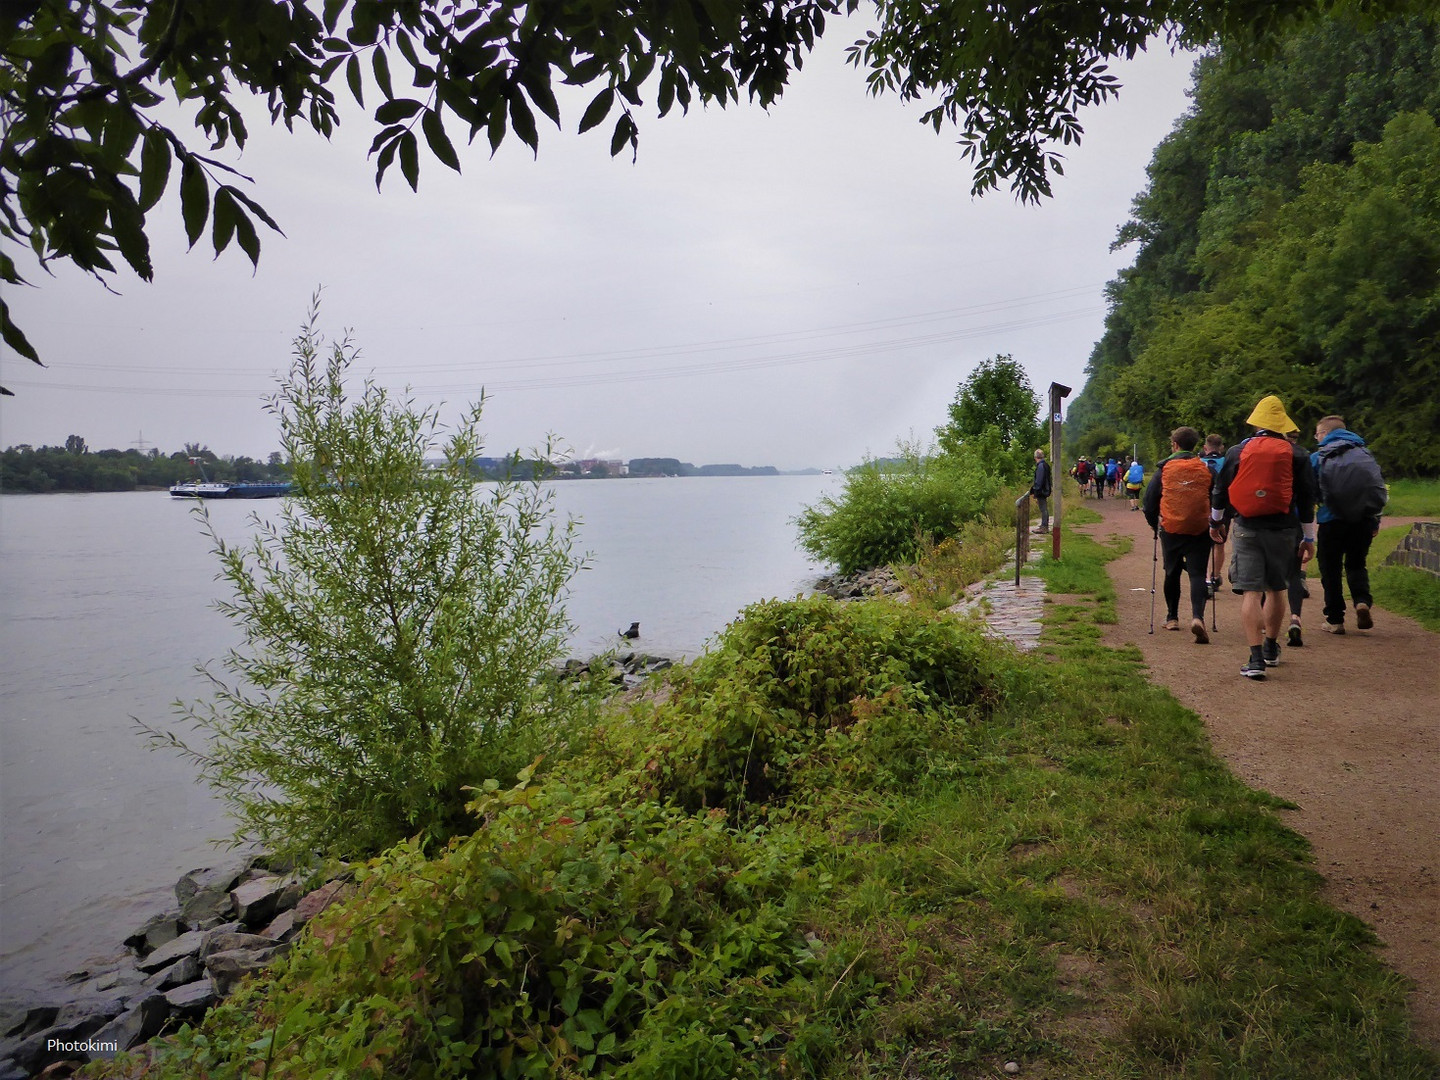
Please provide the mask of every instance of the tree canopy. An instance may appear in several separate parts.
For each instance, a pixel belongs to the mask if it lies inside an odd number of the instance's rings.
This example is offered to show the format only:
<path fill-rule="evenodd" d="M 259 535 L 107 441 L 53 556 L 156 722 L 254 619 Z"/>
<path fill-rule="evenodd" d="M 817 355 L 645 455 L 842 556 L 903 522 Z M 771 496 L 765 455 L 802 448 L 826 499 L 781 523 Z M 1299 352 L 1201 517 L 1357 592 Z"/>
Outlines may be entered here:
<path fill-rule="evenodd" d="M 1018 443 L 1028 450 L 1039 440 L 1041 427 L 1037 418 L 1041 404 L 1024 369 L 1007 353 L 980 362 L 957 390 L 956 396 L 948 408 L 949 421 L 935 432 L 942 452 L 955 454 L 962 445 L 977 439 L 991 427 L 996 430 L 1001 448 L 1007 450 Z"/>
<path fill-rule="evenodd" d="M 1193 107 L 1151 159 L 1149 188 L 1138 196 L 1118 242 L 1139 244 L 1135 262 L 1111 284 L 1106 332 L 1090 357 L 1089 381 L 1069 412 L 1071 437 L 1079 441 L 1091 427 L 1137 430 L 1161 448 L 1165 433 L 1180 423 L 1238 439 L 1251 406 L 1266 393 L 1278 393 L 1301 428 L 1328 413 L 1339 413 L 1368 440 L 1390 474 L 1435 475 L 1440 467 L 1440 201 L 1440 26 L 1417 17 L 1362 29 L 1339 20 L 1290 36 L 1269 63 L 1254 63 L 1224 50 L 1198 64 Z"/>
<path fill-rule="evenodd" d="M 423 149 L 450 169 L 461 169 L 454 134 L 498 148 L 509 133 L 537 151 L 541 117 L 563 128 L 557 84 L 595 89 L 576 126 L 581 133 L 608 124 L 611 153 L 638 152 L 639 113 L 648 100 L 659 117 L 695 103 L 774 102 L 834 18 L 857 12 L 861 0 L 684 0 L 663 4 L 632 0 L 496 0 L 476 5 L 450 0 L 326 0 L 316 5 L 280 0 L 14 0 L 0 15 L 0 238 L 28 245 L 41 265 L 65 259 L 101 279 L 118 271 L 115 256 L 146 281 L 152 277 L 146 217 L 173 181 L 178 184 L 181 217 L 192 247 L 207 233 L 217 255 L 233 243 L 258 263 L 261 227 L 281 228 L 241 185 L 250 180 L 210 154 L 229 143 L 243 148 L 248 134 L 237 103 L 244 94 L 264 98 L 272 123 L 306 124 L 327 137 L 338 125 L 337 92 L 347 92 L 371 112 L 377 130 L 370 148 L 378 185 L 393 166 L 417 189 Z M 974 193 L 1008 182 L 1020 199 L 1039 200 L 1062 167 L 1059 148 L 1080 140 L 1077 110 L 1118 92 L 1106 61 L 1135 55 L 1156 33 L 1193 45 L 1221 39 L 1264 43 L 1294 23 L 1345 6 L 1380 14 L 1420 6 L 1417 0 L 1106 0 L 1096 3 L 873 0 L 874 26 L 850 46 L 849 61 L 866 71 L 870 89 L 928 103 L 925 123 L 958 125 L 963 154 L 975 163 Z M 38 363 L 39 357 L 0 299 L 0 330 L 8 347 Z M 194 107 L 195 132 L 182 132 L 162 107 L 177 101 Z M 12 254 L 0 250 L 0 281 L 25 283 Z"/>

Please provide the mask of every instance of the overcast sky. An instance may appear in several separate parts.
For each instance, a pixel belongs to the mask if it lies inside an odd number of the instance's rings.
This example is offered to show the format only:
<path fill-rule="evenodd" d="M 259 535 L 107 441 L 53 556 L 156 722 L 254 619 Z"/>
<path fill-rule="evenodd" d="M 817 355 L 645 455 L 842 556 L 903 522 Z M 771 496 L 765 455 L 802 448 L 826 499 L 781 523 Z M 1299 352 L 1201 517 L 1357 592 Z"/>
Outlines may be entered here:
<path fill-rule="evenodd" d="M 1022 207 L 1003 189 L 976 201 L 952 130 L 937 134 L 892 95 L 872 100 L 842 52 L 860 27 L 834 22 L 824 45 L 770 112 L 743 106 L 640 119 L 640 159 L 610 158 L 608 127 L 573 135 L 588 93 L 565 103 L 567 131 L 542 128 L 538 161 L 512 136 L 492 160 L 483 137 L 462 156 L 463 176 L 425 157 L 417 196 L 394 168 L 378 195 L 365 153 L 375 128 L 352 110 L 334 141 L 270 129 L 257 109 L 239 167 L 257 181 L 251 192 L 286 230 L 284 238 L 264 230 L 257 274 L 236 246 L 216 261 L 202 243 L 187 255 L 173 191 L 151 216 L 155 283 L 120 275 L 115 296 L 64 266 L 53 277 L 21 267 L 39 289 L 9 289 L 12 313 L 50 366 L 43 370 L 6 352 L 0 374 L 17 397 L 0 399 L 0 445 L 59 444 L 75 432 L 93 449 L 150 445 L 169 453 L 195 441 L 223 454 L 265 455 L 279 447 L 275 420 L 264 409 L 316 286 L 324 286 L 321 325 L 331 337 L 350 329 L 363 352 L 358 369 L 453 416 L 485 387 L 487 446 L 496 453 L 538 445 L 554 431 L 581 457 L 673 456 L 695 463 L 840 467 L 892 450 L 900 437 L 928 439 L 960 384 L 981 359 L 1011 353 L 1043 396 L 1051 380 L 1079 388 L 1104 316 L 1103 286 L 1134 254 L 1107 250 L 1144 180 L 1151 151 L 1185 109 L 1191 59 L 1162 47 L 1113 69 L 1125 84 L 1119 100 L 1082 114 L 1086 135 L 1046 203 Z"/>

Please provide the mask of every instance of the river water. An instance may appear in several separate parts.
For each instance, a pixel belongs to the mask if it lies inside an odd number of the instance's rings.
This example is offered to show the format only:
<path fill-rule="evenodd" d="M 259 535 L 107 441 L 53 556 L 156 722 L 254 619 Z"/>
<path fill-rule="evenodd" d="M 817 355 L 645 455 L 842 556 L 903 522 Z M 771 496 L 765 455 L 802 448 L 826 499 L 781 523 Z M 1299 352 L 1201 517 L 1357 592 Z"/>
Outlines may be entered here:
<path fill-rule="evenodd" d="M 121 939 L 150 915 L 174 904 L 171 889 L 178 876 L 218 858 L 212 840 L 230 833 L 224 807 L 194 781 L 194 767 L 173 753 L 149 750 L 134 718 L 164 729 L 175 724 L 173 702 L 204 698 L 205 682 L 194 670 L 238 642 L 238 631 L 212 608 L 224 591 L 208 541 L 185 505 L 160 492 L 0 497 L 0 990 L 44 989 L 71 971 L 116 956 Z M 694 655 L 750 601 L 801 593 L 821 570 L 796 548 L 792 517 L 834 486 L 834 478 L 809 476 L 613 480 L 556 484 L 557 509 L 580 522 L 578 549 L 591 553 L 590 567 L 576 575 L 566 610 L 576 627 L 570 652 L 583 657 L 617 645 L 616 629 L 640 622 L 637 650 L 668 656 Z M 278 503 L 212 502 L 208 508 L 220 534 L 232 542 L 251 535 L 250 515 L 272 513 Z"/>

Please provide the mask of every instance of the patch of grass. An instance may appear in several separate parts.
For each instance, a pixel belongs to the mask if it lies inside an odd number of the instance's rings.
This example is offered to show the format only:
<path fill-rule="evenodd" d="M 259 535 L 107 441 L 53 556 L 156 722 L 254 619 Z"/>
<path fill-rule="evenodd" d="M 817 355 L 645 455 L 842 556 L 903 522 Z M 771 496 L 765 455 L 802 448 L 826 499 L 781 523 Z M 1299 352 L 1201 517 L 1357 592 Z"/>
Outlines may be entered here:
<path fill-rule="evenodd" d="M 1440 577 L 1420 569 L 1383 565 L 1385 558 L 1396 549 L 1402 538 L 1411 531 L 1406 525 L 1381 528 L 1372 544 L 1367 561 L 1372 589 L 1376 603 L 1387 610 L 1413 618 L 1431 632 L 1440 632 Z"/>
<path fill-rule="evenodd" d="M 1440 517 L 1440 479 L 1402 479 L 1389 482 L 1389 500 L 1385 509 L 1386 516 L 1407 517 Z"/>

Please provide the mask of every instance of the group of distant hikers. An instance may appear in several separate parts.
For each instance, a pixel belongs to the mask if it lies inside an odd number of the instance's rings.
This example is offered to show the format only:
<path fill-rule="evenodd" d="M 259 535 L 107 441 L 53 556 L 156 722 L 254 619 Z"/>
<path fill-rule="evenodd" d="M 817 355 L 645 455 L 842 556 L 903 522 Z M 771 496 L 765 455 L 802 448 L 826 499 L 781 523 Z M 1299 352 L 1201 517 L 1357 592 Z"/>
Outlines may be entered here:
<path fill-rule="evenodd" d="M 1317 553 L 1324 604 L 1323 631 L 1345 635 L 1346 604 L 1344 590 L 1348 584 L 1358 630 L 1373 628 L 1372 599 L 1366 560 L 1389 495 L 1380 469 L 1361 436 L 1348 429 L 1340 415 L 1322 417 L 1313 431 L 1319 447 L 1310 453 L 1300 444 L 1300 432 L 1276 395 L 1262 398 L 1245 422 L 1255 433 L 1226 451 L 1223 438 L 1213 434 L 1203 440 L 1193 427 L 1178 427 L 1171 434 L 1171 454 L 1158 464 L 1146 487 L 1139 460 L 1091 462 L 1082 456 L 1070 471 L 1083 492 L 1102 499 L 1107 489 L 1113 497 L 1123 481 L 1133 509 L 1142 509 L 1156 537 L 1155 562 L 1163 556 L 1164 629 L 1178 632 L 1182 574 L 1188 577 L 1192 634 L 1197 645 L 1210 643 L 1203 614 L 1222 584 L 1227 545 L 1231 589 L 1241 596 L 1240 617 L 1250 651 L 1240 673 L 1251 680 L 1265 680 L 1267 669 L 1279 666 L 1286 610 L 1290 616 L 1286 645 L 1303 647 L 1301 607 L 1309 595 L 1306 568 Z M 1041 528 L 1048 531 L 1046 500 L 1050 494 L 1047 470 Z M 1044 454 L 1037 450 L 1037 481 Z"/>

